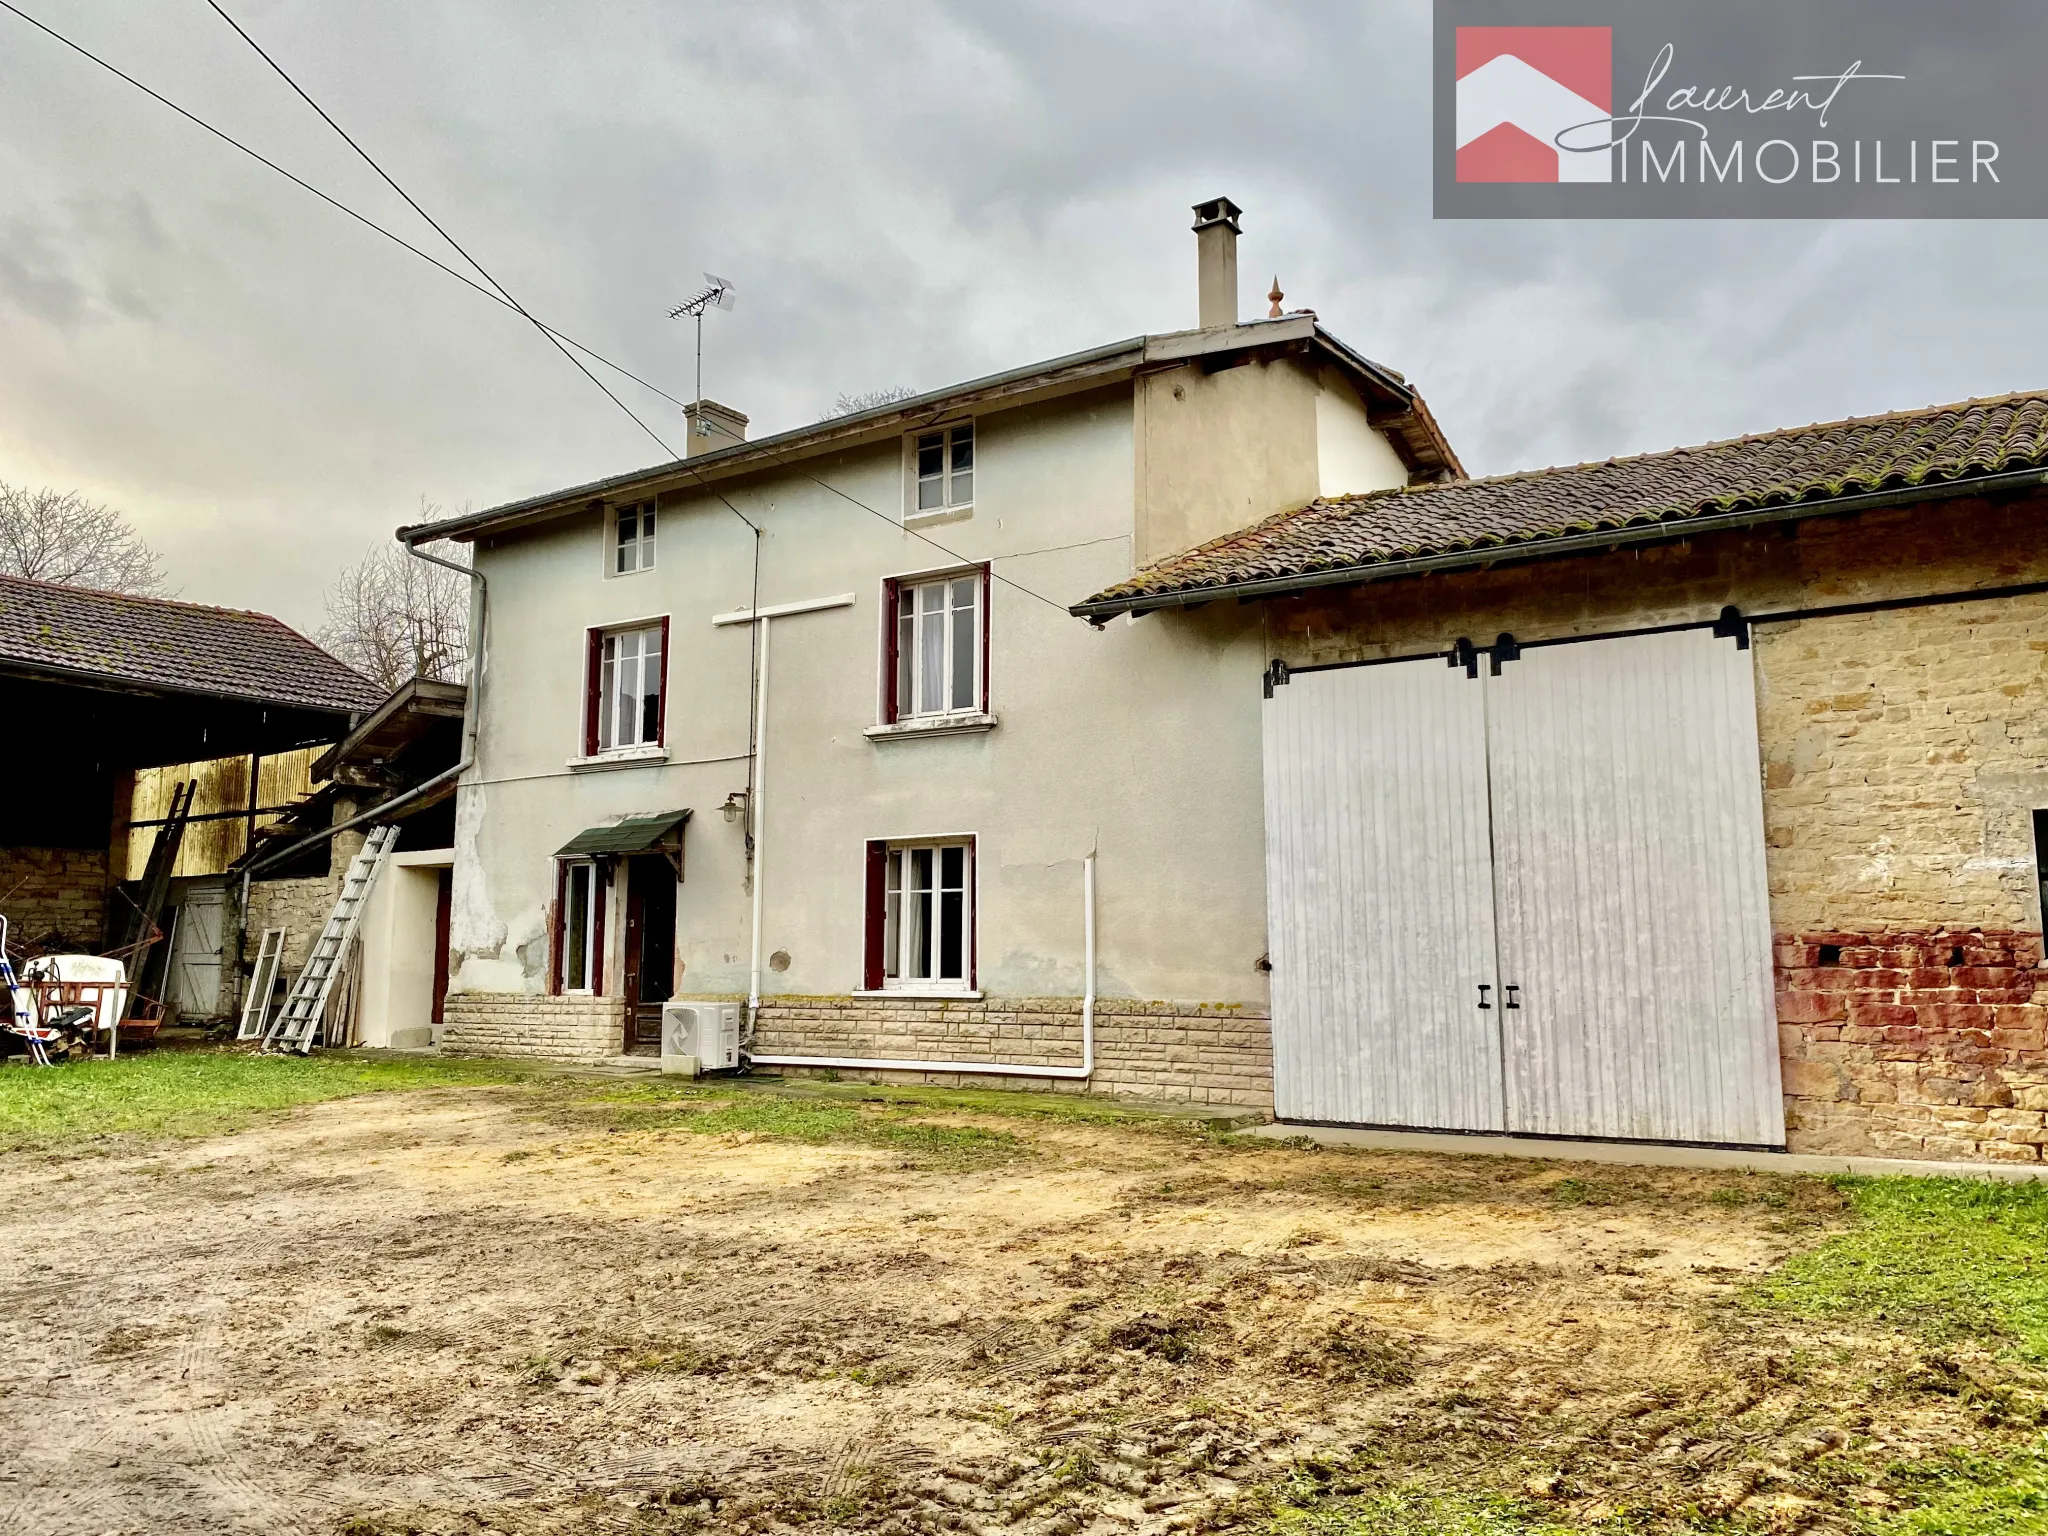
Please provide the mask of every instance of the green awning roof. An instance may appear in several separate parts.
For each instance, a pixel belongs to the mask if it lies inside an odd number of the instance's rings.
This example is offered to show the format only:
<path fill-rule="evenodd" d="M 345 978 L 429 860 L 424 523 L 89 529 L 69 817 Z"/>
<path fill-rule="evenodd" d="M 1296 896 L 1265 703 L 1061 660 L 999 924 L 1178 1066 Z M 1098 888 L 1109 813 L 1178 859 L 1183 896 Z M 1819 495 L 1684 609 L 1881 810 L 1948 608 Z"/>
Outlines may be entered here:
<path fill-rule="evenodd" d="M 627 817 L 622 820 L 588 829 L 580 833 L 558 851 L 557 857 L 630 854 L 652 850 L 665 841 L 691 817 L 691 809 L 682 809 Z"/>

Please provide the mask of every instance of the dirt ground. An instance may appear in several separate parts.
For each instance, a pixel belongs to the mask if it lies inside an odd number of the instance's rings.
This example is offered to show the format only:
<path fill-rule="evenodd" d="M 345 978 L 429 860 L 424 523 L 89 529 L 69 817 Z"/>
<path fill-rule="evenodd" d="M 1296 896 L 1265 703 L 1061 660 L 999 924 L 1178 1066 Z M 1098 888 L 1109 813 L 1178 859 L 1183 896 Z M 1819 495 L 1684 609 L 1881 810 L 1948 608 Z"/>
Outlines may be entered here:
<path fill-rule="evenodd" d="M 961 1163 L 876 1147 L 631 1128 L 522 1087 L 389 1094 L 319 1105 L 238 1135 L 110 1155 L 0 1158 L 10 1193 L 0 1217 L 0 1531 L 12 1536 L 189 1532 L 925 1531 L 1108 1532 L 1262 1528 L 1277 1489 L 1494 1488 L 1593 1527 L 1620 1510 L 1829 1530 L 1878 1494 L 1829 1469 L 1851 1437 L 1896 1449 L 1953 1434 L 1936 1397 L 1874 1408 L 1869 1381 L 1903 1361 L 1896 1339 L 1791 1331 L 1729 1304 L 1732 1290 L 1838 1220 L 1832 1189 L 1745 1177 L 1237 1145 L 1157 1128 L 955 1116 L 1020 1138 L 1016 1153 Z"/>

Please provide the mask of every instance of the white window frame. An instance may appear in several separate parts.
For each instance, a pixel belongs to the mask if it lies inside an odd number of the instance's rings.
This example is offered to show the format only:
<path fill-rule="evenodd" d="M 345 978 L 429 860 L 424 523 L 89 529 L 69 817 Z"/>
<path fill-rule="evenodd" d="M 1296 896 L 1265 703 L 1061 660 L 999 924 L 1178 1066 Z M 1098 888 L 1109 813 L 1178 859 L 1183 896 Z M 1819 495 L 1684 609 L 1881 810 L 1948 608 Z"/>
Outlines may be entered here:
<path fill-rule="evenodd" d="M 888 589 L 893 595 L 886 621 L 891 626 L 884 660 L 893 655 L 895 675 L 884 679 L 885 697 L 893 701 L 893 724 L 983 715 L 988 695 L 987 685 L 990 581 L 987 567 L 979 565 L 892 578 Z M 927 624 L 935 619 L 940 629 L 938 667 L 944 682 L 945 703 L 934 709 L 922 705 L 930 657 L 924 641 Z M 956 697 L 958 649 L 963 612 L 971 617 L 967 629 L 973 654 L 966 702 Z M 941 605 L 935 610 L 927 609 L 925 593 L 941 592 Z M 961 584 L 971 592 L 971 607 L 963 608 L 957 601 Z M 910 615 L 903 612 L 906 599 L 914 606 Z"/>
<path fill-rule="evenodd" d="M 614 507 L 608 525 L 607 572 L 608 576 L 626 576 L 652 570 L 655 564 L 658 503 L 653 498 L 645 501 Z M 624 536 L 630 526 L 634 531 L 630 540 Z M 630 553 L 633 564 L 624 563 Z"/>
<path fill-rule="evenodd" d="M 559 960 L 560 988 L 563 995 L 597 995 L 597 980 L 601 977 L 602 958 L 597 952 L 597 914 L 604 890 L 595 859 L 563 860 L 562 909 L 559 919 L 561 953 Z M 584 879 L 585 899 L 581 923 L 583 971 L 579 984 L 572 980 L 570 965 L 574 895 L 579 875 Z"/>
<path fill-rule="evenodd" d="M 978 899 L 978 864 L 974 836 L 887 841 L 883 901 L 883 990 L 892 991 L 972 993 L 976 982 Z M 944 895 L 959 895 L 959 973 L 956 977 L 936 974 L 943 966 Z M 913 890 L 921 896 L 929 929 L 925 960 L 926 975 L 909 975 L 916 931 L 906 919 Z M 951 850 L 961 853 L 960 884 L 944 885 L 944 854 Z M 929 886 L 911 886 L 919 853 L 929 853 Z"/>
<path fill-rule="evenodd" d="M 944 423 L 905 435 L 905 518 L 907 525 L 930 521 L 949 521 L 971 515 L 975 499 L 974 483 L 978 468 L 976 423 L 971 420 Z M 935 439 L 939 456 L 936 470 L 928 473 L 925 453 Z"/>
<path fill-rule="evenodd" d="M 586 679 L 586 686 L 597 689 L 597 728 L 594 741 L 585 743 L 595 755 L 654 750 L 664 746 L 667 693 L 666 621 L 660 618 L 645 622 L 596 629 L 596 677 Z M 617 653 L 628 636 L 635 640 L 635 655 L 631 660 L 636 686 L 629 712 L 626 695 L 618 689 L 621 659 Z M 645 676 L 650 660 L 655 670 L 654 719 L 651 734 L 645 719 L 646 703 Z M 620 724 L 630 718 L 631 738 L 626 740 Z M 590 703 L 586 694 L 584 705 L 587 718 Z"/>

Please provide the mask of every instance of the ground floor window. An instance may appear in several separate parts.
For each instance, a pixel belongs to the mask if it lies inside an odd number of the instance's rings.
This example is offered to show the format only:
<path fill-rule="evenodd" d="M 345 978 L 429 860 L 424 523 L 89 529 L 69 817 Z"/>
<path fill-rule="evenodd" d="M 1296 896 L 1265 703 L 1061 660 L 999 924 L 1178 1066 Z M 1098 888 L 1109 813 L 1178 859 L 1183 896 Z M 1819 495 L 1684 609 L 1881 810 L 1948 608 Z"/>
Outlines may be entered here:
<path fill-rule="evenodd" d="M 868 844 L 867 951 L 864 982 L 868 989 L 972 988 L 975 963 L 974 843 L 972 838 L 896 842 L 878 841 Z"/>
<path fill-rule="evenodd" d="M 558 864 L 557 990 L 570 993 L 597 993 L 601 991 L 602 892 L 596 864 L 590 860 L 568 860 Z"/>

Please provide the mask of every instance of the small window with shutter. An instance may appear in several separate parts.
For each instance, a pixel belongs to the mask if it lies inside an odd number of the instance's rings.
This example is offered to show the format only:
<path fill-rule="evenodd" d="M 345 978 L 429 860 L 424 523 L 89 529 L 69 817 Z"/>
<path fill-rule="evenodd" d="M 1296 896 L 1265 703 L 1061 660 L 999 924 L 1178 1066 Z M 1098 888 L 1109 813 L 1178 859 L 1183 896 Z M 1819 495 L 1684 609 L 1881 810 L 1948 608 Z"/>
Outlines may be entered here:
<path fill-rule="evenodd" d="M 975 840 L 969 838 L 867 843 L 864 985 L 865 990 L 968 991 L 975 985 L 976 951 L 974 870 Z"/>

